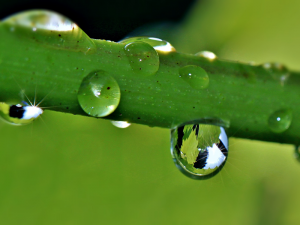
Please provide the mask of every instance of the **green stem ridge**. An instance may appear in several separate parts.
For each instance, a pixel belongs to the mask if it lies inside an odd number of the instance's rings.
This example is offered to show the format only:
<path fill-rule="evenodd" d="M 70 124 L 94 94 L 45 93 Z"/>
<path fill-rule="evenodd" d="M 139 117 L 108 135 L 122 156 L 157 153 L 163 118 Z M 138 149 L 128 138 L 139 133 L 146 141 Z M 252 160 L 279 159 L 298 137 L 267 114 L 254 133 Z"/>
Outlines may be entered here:
<path fill-rule="evenodd" d="M 298 72 L 289 72 L 289 76 L 279 76 L 277 72 L 261 66 L 255 66 L 238 62 L 226 61 L 217 59 L 210 61 L 203 57 L 175 52 L 165 53 L 158 51 L 159 57 L 159 69 L 155 75 L 147 77 L 142 77 L 133 73 L 124 49 L 125 44 L 100 40 L 90 39 L 83 33 L 78 39 L 86 38 L 84 45 L 88 48 L 83 48 L 68 39 L 64 39 L 65 33 L 61 32 L 45 42 L 46 36 L 50 31 L 40 32 L 40 40 L 35 36 L 31 36 L 20 28 L 17 33 L 12 31 L 9 24 L 2 22 L 0 28 L 0 101 L 6 102 L 15 99 L 20 101 L 20 86 L 32 101 L 37 89 L 37 100 L 46 97 L 40 106 L 49 107 L 55 106 L 51 110 L 87 116 L 78 103 L 77 95 L 82 79 L 92 71 L 101 70 L 109 72 L 118 83 L 121 91 L 121 100 L 117 109 L 104 119 L 127 121 L 131 123 L 135 123 L 166 128 L 172 128 L 188 121 L 200 121 L 225 126 L 229 136 L 284 143 L 299 144 L 300 128 L 300 105 L 298 100 L 300 95 L 300 77 Z M 197 65 L 205 70 L 209 77 L 209 86 L 201 90 L 194 89 L 179 77 L 179 68 L 188 65 Z M 291 110 L 293 118 L 290 127 L 282 133 L 273 133 L 268 126 L 268 118 L 274 111 L 283 109 Z M 63 41 L 61 45 L 53 44 L 58 40 Z"/>

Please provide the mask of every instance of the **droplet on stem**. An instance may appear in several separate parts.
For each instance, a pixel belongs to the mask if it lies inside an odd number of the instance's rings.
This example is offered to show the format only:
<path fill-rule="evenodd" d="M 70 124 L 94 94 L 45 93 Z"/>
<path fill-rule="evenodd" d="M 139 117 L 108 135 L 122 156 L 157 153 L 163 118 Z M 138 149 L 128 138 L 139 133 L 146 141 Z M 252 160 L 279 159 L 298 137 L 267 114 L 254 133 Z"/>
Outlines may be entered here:
<path fill-rule="evenodd" d="M 271 131 L 275 133 L 281 133 L 285 131 L 289 128 L 292 121 L 292 110 L 286 109 L 282 109 L 274 112 L 269 116 L 268 121 L 268 125 Z"/>
<path fill-rule="evenodd" d="M 121 40 L 120 43 L 125 43 L 127 44 L 132 43 L 138 41 L 144 42 L 148 44 L 154 48 L 155 50 L 160 52 L 163 53 L 175 52 L 176 50 L 170 43 L 164 40 L 158 38 L 152 37 L 148 37 L 138 36 L 136 37 L 131 37 Z"/>
<path fill-rule="evenodd" d="M 108 115 L 112 113 L 117 107 L 120 101 L 121 95 L 119 86 L 116 80 L 108 73 L 104 71 L 96 71 L 90 73 L 83 79 L 78 92 L 78 100 L 81 107 L 86 113 L 92 116 L 97 117 L 103 117 Z"/>
<path fill-rule="evenodd" d="M 195 56 L 199 56 L 204 58 L 207 59 L 207 60 L 212 62 L 213 61 L 216 59 L 217 59 L 217 57 L 213 52 L 207 51 L 201 51 L 197 53 L 196 52 Z"/>
<path fill-rule="evenodd" d="M 133 42 L 126 45 L 124 49 L 128 59 L 133 72 L 137 75 L 138 75 L 142 77 L 146 77 L 154 75 L 158 70 L 159 68 L 159 57 L 157 53 L 153 48 L 153 47 L 148 44 L 144 42 L 136 41 L 138 42 Z"/>
<path fill-rule="evenodd" d="M 15 14 L 7 18 L 2 21 L 3 25 L 7 27 L 11 32 L 21 40 L 25 38 L 38 43 L 44 45 L 50 46 L 56 48 L 68 48 L 69 50 L 76 51 L 84 52 L 85 54 L 89 54 L 97 50 L 96 49 L 94 42 L 73 22 L 69 19 L 55 12 L 50 11 L 46 10 L 31 10 Z"/>
<path fill-rule="evenodd" d="M 111 122 L 115 127 L 122 128 L 126 128 L 130 126 L 131 124 L 125 121 L 111 121 Z"/>
<path fill-rule="evenodd" d="M 206 72 L 205 70 L 198 66 L 194 65 L 186 65 L 188 66 L 181 67 L 179 70 L 179 76 L 191 86 L 192 88 L 197 89 L 203 89 L 207 87 L 208 87 L 209 81 L 209 77 Z"/>

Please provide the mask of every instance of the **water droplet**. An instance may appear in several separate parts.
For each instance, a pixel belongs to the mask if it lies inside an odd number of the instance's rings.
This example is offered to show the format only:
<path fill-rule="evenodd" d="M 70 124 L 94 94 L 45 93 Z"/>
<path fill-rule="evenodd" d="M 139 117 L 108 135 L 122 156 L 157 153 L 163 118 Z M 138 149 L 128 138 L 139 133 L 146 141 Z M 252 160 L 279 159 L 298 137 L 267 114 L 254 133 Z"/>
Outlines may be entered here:
<path fill-rule="evenodd" d="M 290 74 L 287 68 L 283 65 L 279 63 L 265 63 L 261 65 L 263 66 L 262 67 L 268 71 L 269 73 L 273 78 L 274 79 L 279 81 L 282 86 L 283 86 L 285 82 L 286 82 L 290 75 Z"/>
<path fill-rule="evenodd" d="M 97 117 L 103 117 L 108 115 L 112 113 L 117 107 L 120 101 L 120 89 L 118 84 L 116 80 L 108 73 L 104 71 L 96 71 L 89 74 L 83 79 L 78 92 L 78 100 L 81 107 L 86 113 L 92 116 Z"/>
<path fill-rule="evenodd" d="M 171 130 L 171 154 L 176 165 L 180 170 L 182 172 L 189 177 L 196 179 L 203 179 L 211 177 L 217 174 L 225 164 L 228 154 L 228 140 L 224 128 L 212 125 L 200 124 L 187 124 Z"/>
<path fill-rule="evenodd" d="M 209 83 L 209 78 L 205 70 L 198 66 L 192 65 L 187 65 L 189 66 L 185 66 L 179 69 L 179 76 L 191 86 L 192 88 L 197 89 L 203 89 L 207 87 Z"/>
<path fill-rule="evenodd" d="M 286 131 L 289 127 L 291 123 L 292 119 L 292 110 L 284 109 L 280 110 L 278 110 L 271 114 L 268 119 L 268 125 L 272 132 L 279 133 Z"/>
<path fill-rule="evenodd" d="M 195 56 L 199 56 L 207 59 L 207 60 L 212 62 L 213 61 L 216 59 L 217 59 L 217 57 L 213 52 L 207 51 L 202 51 L 197 53 L 196 52 Z"/>
<path fill-rule="evenodd" d="M 80 51 L 86 53 L 90 53 L 96 50 L 95 44 L 77 25 L 67 18 L 55 12 L 50 11 L 46 10 L 31 10 L 15 14 L 3 20 L 3 25 L 7 27 L 7 28 L 21 39 L 25 37 L 29 38 L 33 41 L 41 44 L 45 44 L 57 48 L 67 48 L 74 51 Z"/>
<path fill-rule="evenodd" d="M 300 146 L 295 146 L 295 150 L 294 154 L 295 158 L 299 161 L 297 162 L 300 162 Z"/>
<path fill-rule="evenodd" d="M 130 126 L 131 124 L 125 121 L 111 121 L 111 123 L 115 126 L 119 128 L 126 128 Z"/>
<path fill-rule="evenodd" d="M 133 42 L 128 44 L 127 44 L 124 49 L 127 56 L 129 60 L 130 65 L 134 73 L 145 77 L 153 75 L 158 71 L 159 67 L 159 57 L 157 53 L 153 48 L 153 47 L 148 44 L 144 42 Z"/>
<path fill-rule="evenodd" d="M 144 42 L 148 44 L 153 47 L 156 51 L 167 53 L 171 52 L 175 52 L 176 50 L 170 43 L 164 40 L 158 38 L 152 37 L 147 37 L 140 36 L 136 37 L 132 37 L 121 40 L 120 43 L 124 43 L 127 44 L 138 41 Z"/>
<path fill-rule="evenodd" d="M 4 102 L 0 102 L 0 117 L 6 122 L 13 125 L 25 125 L 29 124 L 44 112 L 43 111 L 42 109 L 36 106 L 24 105 L 26 106 L 24 106 L 20 104 L 9 104 Z"/>

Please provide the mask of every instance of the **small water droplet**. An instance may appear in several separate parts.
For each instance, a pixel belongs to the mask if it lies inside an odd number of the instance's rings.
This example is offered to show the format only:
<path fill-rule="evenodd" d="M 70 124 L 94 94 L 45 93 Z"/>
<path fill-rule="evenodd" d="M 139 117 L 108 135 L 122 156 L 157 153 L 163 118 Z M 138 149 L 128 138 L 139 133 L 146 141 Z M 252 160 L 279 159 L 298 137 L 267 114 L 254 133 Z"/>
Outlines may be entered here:
<path fill-rule="evenodd" d="M 138 41 L 144 42 L 148 44 L 153 47 L 156 51 L 162 52 L 164 53 L 175 52 L 176 50 L 170 43 L 164 40 L 158 38 L 152 37 L 147 37 L 140 36 L 136 37 L 132 37 L 121 40 L 120 43 L 124 43 L 127 44 Z"/>
<path fill-rule="evenodd" d="M 153 48 L 153 47 L 148 44 L 144 42 L 134 42 L 127 44 L 124 49 L 129 61 L 131 67 L 134 73 L 145 77 L 153 75 L 158 71 L 159 67 L 159 57 L 157 53 Z"/>
<path fill-rule="evenodd" d="M 171 154 L 176 165 L 180 170 L 183 173 L 189 177 L 196 179 L 203 179 L 211 177 L 217 174 L 225 164 L 228 156 L 228 140 L 224 128 L 216 126 L 196 123 L 198 124 L 187 124 L 171 130 Z"/>
<path fill-rule="evenodd" d="M 80 51 L 86 53 L 90 53 L 96 51 L 96 48 L 94 42 L 74 23 L 69 19 L 55 12 L 50 11 L 46 10 L 31 10 L 15 14 L 7 18 L 2 21 L 3 26 L 5 26 L 16 35 L 21 38 L 26 37 L 35 42 L 36 42 L 57 48 L 67 48 L 73 51 Z"/>
<path fill-rule="evenodd" d="M 295 146 L 295 150 L 294 155 L 298 162 L 300 162 L 300 146 Z"/>
<path fill-rule="evenodd" d="M 207 87 L 209 83 L 209 78 L 205 70 L 198 66 L 193 65 L 190 65 L 182 67 L 179 70 L 179 76 L 191 86 L 192 88 L 197 89 L 203 89 Z"/>
<path fill-rule="evenodd" d="M 3 102 L 0 102 L 0 118 L 1 118 L 6 122 L 13 125 L 26 125 L 31 123 L 32 122 L 39 116 L 43 113 L 42 109 L 36 106 L 24 105 L 26 106 L 24 106 L 20 104 L 11 104 Z"/>
<path fill-rule="evenodd" d="M 201 51 L 197 53 L 196 52 L 195 56 L 199 56 L 207 59 L 207 60 L 212 62 L 213 61 L 216 59 L 217 59 L 217 57 L 213 52 L 207 51 Z"/>
<path fill-rule="evenodd" d="M 78 100 L 81 107 L 86 113 L 92 116 L 97 117 L 103 117 L 108 115 L 112 113 L 117 107 L 120 101 L 120 89 L 118 84 L 116 80 L 108 73 L 104 71 L 96 71 L 89 74 L 83 79 L 78 92 Z"/>
<path fill-rule="evenodd" d="M 272 77 L 274 79 L 279 81 L 282 86 L 284 86 L 285 83 L 288 79 L 290 75 L 289 71 L 288 70 L 283 64 L 277 63 L 266 63 L 262 64 L 262 67 L 267 70 Z"/>
<path fill-rule="evenodd" d="M 111 121 L 111 123 L 115 126 L 119 128 L 126 128 L 130 126 L 131 124 L 125 121 Z"/>
<path fill-rule="evenodd" d="M 280 110 L 278 110 L 274 112 L 269 116 L 268 121 L 268 125 L 271 130 L 272 131 L 276 133 L 281 133 L 287 130 L 290 126 L 292 119 L 292 110 L 284 109 Z"/>

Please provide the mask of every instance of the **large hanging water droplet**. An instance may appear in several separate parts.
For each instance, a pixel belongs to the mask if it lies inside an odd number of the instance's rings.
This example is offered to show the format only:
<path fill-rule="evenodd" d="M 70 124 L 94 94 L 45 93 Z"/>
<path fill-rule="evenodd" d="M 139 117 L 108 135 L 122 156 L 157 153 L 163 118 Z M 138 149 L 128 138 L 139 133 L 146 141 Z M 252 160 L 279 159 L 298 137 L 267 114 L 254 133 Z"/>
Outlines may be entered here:
<path fill-rule="evenodd" d="M 0 117 L 6 122 L 13 125 L 25 125 L 29 124 L 43 113 L 42 109 L 36 106 L 24 105 L 26 106 L 19 104 L 8 104 L 4 102 L 0 102 Z"/>
<path fill-rule="evenodd" d="M 203 179 L 211 177 L 217 174 L 225 164 L 228 154 L 228 140 L 224 128 L 212 125 L 200 124 L 186 124 L 188 125 L 181 126 L 175 129 L 171 130 L 171 153 L 176 166 L 186 175 L 195 179 Z"/>
<path fill-rule="evenodd" d="M 117 107 L 120 101 L 120 89 L 118 84 L 116 80 L 108 73 L 104 71 L 95 71 L 97 72 L 92 72 L 84 78 L 80 86 L 78 94 L 78 100 L 81 107 L 86 113 L 92 116 L 97 117 L 103 117 L 108 115 L 112 113 Z"/>
<path fill-rule="evenodd" d="M 193 65 L 190 65 L 182 67 L 179 70 L 179 76 L 191 86 L 192 88 L 197 89 L 203 89 L 207 87 L 209 83 L 209 78 L 205 70 L 198 66 Z"/>
<path fill-rule="evenodd" d="M 156 50 L 163 53 L 175 52 L 176 50 L 170 43 L 164 40 L 158 38 L 152 37 L 145 37 L 139 36 L 137 37 L 132 37 L 121 40 L 120 43 L 124 43 L 127 44 L 138 41 L 144 42 L 148 44 L 154 48 Z"/>
<path fill-rule="evenodd" d="M 217 57 L 213 52 L 207 51 L 203 51 L 196 53 L 195 56 L 199 56 L 204 58 L 207 59 L 207 60 L 212 62 L 213 61 L 216 59 L 217 59 Z"/>
<path fill-rule="evenodd" d="M 271 130 L 272 131 L 276 133 L 281 133 L 287 130 L 289 127 L 291 123 L 292 119 L 292 111 L 287 109 L 281 109 L 283 110 L 278 110 L 271 114 L 268 119 L 268 125 Z"/>
<path fill-rule="evenodd" d="M 125 121 L 111 121 L 111 122 L 115 127 L 122 128 L 126 128 L 130 126 L 131 124 Z"/>
<path fill-rule="evenodd" d="M 262 67 L 267 70 L 270 75 L 271 75 L 273 79 L 278 80 L 281 85 L 283 86 L 285 82 L 286 82 L 290 75 L 290 74 L 287 68 L 283 65 L 279 63 L 265 63 L 261 65 L 263 66 Z"/>
<path fill-rule="evenodd" d="M 31 10 L 15 14 L 9 17 L 2 21 L 4 26 L 5 26 L 15 35 L 21 39 L 28 38 L 33 41 L 41 44 L 50 46 L 56 48 L 67 48 L 73 51 L 80 51 L 86 53 L 90 53 L 96 50 L 94 42 L 80 29 L 77 25 L 67 18 L 57 13 L 51 11 L 43 10 Z"/>
<path fill-rule="evenodd" d="M 133 42 L 126 45 L 124 49 L 129 61 L 131 67 L 134 73 L 140 76 L 146 77 L 149 76 L 153 75 L 158 71 L 159 67 L 159 58 L 158 54 L 153 48 L 153 47 L 148 44 L 144 42 L 136 41 L 138 42 Z"/>

